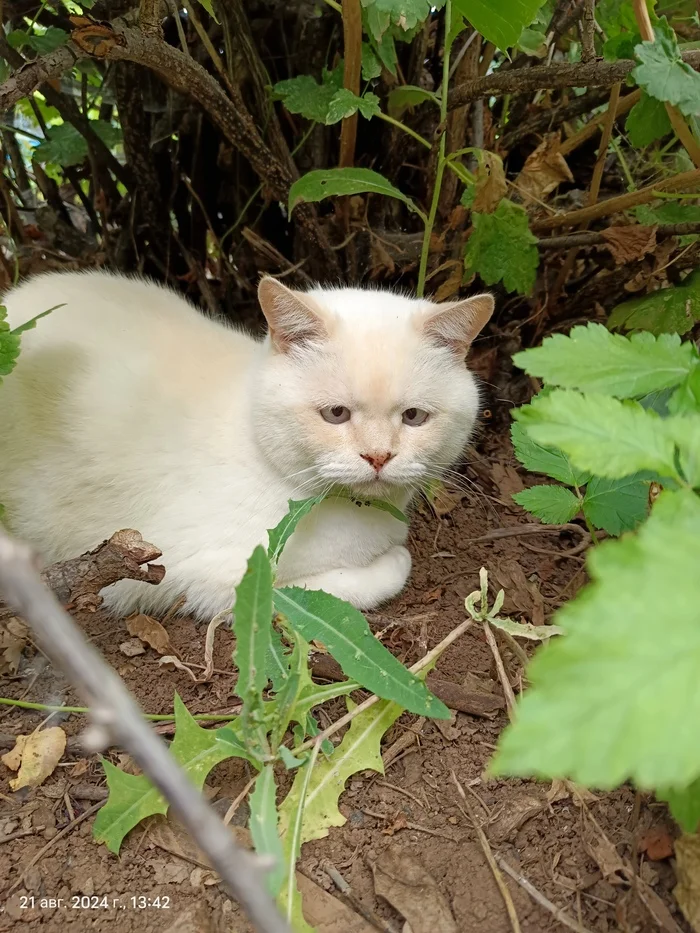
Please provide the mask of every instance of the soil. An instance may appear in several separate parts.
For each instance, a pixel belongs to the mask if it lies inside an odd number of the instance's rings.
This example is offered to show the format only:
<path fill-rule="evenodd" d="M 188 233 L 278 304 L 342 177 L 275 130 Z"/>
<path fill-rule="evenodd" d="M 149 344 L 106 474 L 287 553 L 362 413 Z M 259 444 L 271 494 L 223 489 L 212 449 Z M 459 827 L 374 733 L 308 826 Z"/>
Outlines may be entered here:
<path fill-rule="evenodd" d="M 401 931 L 408 917 L 413 933 L 509 933 L 513 928 L 483 846 L 493 851 L 582 928 L 597 933 L 688 929 L 674 901 L 673 823 L 663 806 L 625 786 L 614 792 L 579 795 L 564 785 L 489 779 L 483 774 L 508 718 L 502 703 L 490 719 L 458 711 L 449 725 L 426 722 L 419 730 L 414 716 L 404 715 L 386 735 L 385 749 L 406 735 L 411 741 L 380 775 L 369 771 L 351 778 L 340 805 L 347 823 L 304 847 L 299 870 L 353 910 L 318 929 L 347 933 L 375 929 L 357 917 L 357 909 L 337 891 L 324 868 L 327 859 L 350 885 L 353 898 L 374 914 L 379 929 Z M 55 773 L 39 789 L 14 793 L 7 786 L 12 773 L 0 764 L 0 933 L 30 925 L 50 933 L 69 927 L 77 931 L 213 933 L 224 930 L 248 933 L 249 926 L 210 872 L 155 845 L 151 825 L 139 826 L 128 836 L 118 857 L 91 839 L 93 814 L 75 826 L 71 825 L 99 799 L 105 781 L 99 762 L 71 744 Z M 511 382 L 510 368 L 488 348 L 476 356 L 491 393 L 482 431 L 461 472 L 460 488 L 441 506 L 439 516 L 426 507 L 413 518 L 410 543 L 415 562 L 410 588 L 371 620 L 387 644 L 405 663 L 413 663 L 465 618 L 464 597 L 478 587 L 479 568 L 488 568 L 492 590 L 506 589 L 505 611 L 516 618 L 541 624 L 586 581 L 582 555 L 566 553 L 582 541 L 570 531 L 473 541 L 496 529 L 521 527 L 529 521 L 510 496 L 532 480 L 519 470 L 508 440 L 508 408 L 524 399 L 528 386 Z M 209 684 L 196 684 L 183 672 L 160 667 L 154 650 L 129 658 L 119 648 L 130 637 L 124 623 L 101 612 L 78 614 L 77 621 L 120 674 L 148 713 L 170 713 L 176 689 L 192 712 L 219 712 L 232 706 L 231 636 L 220 629 L 216 636 L 216 673 Z M 440 658 L 435 677 L 475 692 L 502 699 L 501 685 L 484 635 L 475 625 Z M 44 703 L 75 704 L 78 698 L 32 647 L 25 651 L 17 676 L 1 678 L 1 695 Z M 523 933 L 565 930 L 565 926 L 510 877 L 504 876 Z M 249 780 L 247 764 L 229 760 L 213 770 L 208 781 L 216 805 L 225 810 Z M 171 641 L 185 662 L 203 663 L 205 628 L 186 618 L 167 622 Z M 11 735 L 32 731 L 48 714 L 0 706 L 0 738 L 8 749 Z M 73 715 L 51 719 L 74 737 L 85 727 L 84 717 Z M 386 893 L 387 876 L 395 879 L 387 897 L 403 908 L 401 913 L 376 891 L 371 864 L 377 868 L 378 887 Z M 517 686 L 517 665 L 506 650 L 502 653 Z M 128 768 L 130 762 L 116 749 L 107 756 Z M 160 906 L 138 907 L 139 898 L 160 899 Z M 468 804 L 462 803 L 452 776 L 464 787 Z M 485 829 L 483 845 L 473 822 Z"/>

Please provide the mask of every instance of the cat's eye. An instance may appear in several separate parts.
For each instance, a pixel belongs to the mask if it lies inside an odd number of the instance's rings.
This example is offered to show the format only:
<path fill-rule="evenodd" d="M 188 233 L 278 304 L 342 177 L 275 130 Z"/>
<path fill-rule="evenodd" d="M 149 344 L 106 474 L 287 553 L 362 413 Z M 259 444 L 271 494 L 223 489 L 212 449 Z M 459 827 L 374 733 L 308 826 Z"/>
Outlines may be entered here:
<path fill-rule="evenodd" d="M 324 408 L 319 411 L 325 421 L 331 424 L 343 424 L 350 420 L 351 415 L 350 411 L 347 407 L 339 405 Z"/>
<path fill-rule="evenodd" d="M 416 408 L 409 408 L 404 411 L 402 417 L 403 423 L 410 426 L 420 426 L 425 423 L 429 416 L 429 412 Z"/>

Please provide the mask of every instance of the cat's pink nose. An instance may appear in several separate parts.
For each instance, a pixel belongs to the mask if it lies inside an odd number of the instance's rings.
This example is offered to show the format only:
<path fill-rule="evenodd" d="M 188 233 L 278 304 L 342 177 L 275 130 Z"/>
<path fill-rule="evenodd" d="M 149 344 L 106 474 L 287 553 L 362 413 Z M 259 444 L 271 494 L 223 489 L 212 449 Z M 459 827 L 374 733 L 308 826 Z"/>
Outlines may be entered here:
<path fill-rule="evenodd" d="M 376 453 L 370 453 L 360 454 L 361 458 L 370 464 L 378 474 L 384 466 L 394 455 L 390 451 L 382 454 Z"/>

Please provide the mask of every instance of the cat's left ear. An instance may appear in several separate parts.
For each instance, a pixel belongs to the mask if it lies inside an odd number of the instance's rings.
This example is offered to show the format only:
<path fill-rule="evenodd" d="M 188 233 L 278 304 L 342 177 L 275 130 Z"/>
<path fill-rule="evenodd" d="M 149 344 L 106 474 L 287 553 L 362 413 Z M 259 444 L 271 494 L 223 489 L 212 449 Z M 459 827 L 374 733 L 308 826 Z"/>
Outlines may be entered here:
<path fill-rule="evenodd" d="M 447 302 L 432 305 L 423 316 L 422 327 L 426 336 L 437 344 L 448 347 L 461 359 L 465 358 L 472 343 L 492 316 L 495 305 L 492 295 L 485 293 L 456 302 Z"/>
<path fill-rule="evenodd" d="M 285 353 L 296 347 L 309 343 L 320 342 L 328 337 L 328 330 L 325 322 L 304 293 L 290 289 L 272 277 L 266 276 L 259 282 L 258 296 L 262 311 L 268 323 L 272 346 L 279 352 Z"/>

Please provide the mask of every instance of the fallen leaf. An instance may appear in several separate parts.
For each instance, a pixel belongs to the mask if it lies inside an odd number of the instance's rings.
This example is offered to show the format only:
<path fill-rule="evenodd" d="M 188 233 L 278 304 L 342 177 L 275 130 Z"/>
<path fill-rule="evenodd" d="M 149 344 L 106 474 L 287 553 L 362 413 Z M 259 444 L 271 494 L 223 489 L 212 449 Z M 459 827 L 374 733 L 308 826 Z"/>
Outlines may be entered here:
<path fill-rule="evenodd" d="M 596 863 L 604 879 L 613 884 L 619 884 L 627 880 L 627 870 L 623 860 L 610 840 L 593 829 L 585 840 L 585 845 L 590 855 Z"/>
<path fill-rule="evenodd" d="M 160 622 L 144 614 L 139 614 L 126 620 L 129 634 L 138 638 L 151 647 L 160 655 L 176 654 L 172 646 L 167 632 Z"/>
<path fill-rule="evenodd" d="M 628 225 L 630 226 L 615 226 L 604 230 L 602 234 L 617 265 L 621 265 L 639 260 L 648 253 L 653 252 L 656 247 L 656 226 Z"/>
<path fill-rule="evenodd" d="M 499 586 L 504 589 L 506 597 L 506 610 L 510 611 L 511 607 L 529 616 L 531 613 L 533 600 L 531 588 L 523 570 L 518 561 L 514 559 L 505 559 L 500 561 L 494 571 Z"/>
<path fill-rule="evenodd" d="M 541 797 L 530 794 L 522 794 L 511 799 L 507 807 L 500 814 L 487 828 L 488 837 L 494 844 L 499 844 L 512 838 L 515 834 L 525 823 L 543 810 L 545 803 Z"/>
<path fill-rule="evenodd" d="M 647 855 L 647 858 L 653 861 L 659 861 L 672 857 L 674 850 L 674 844 L 673 839 L 667 828 L 663 826 L 657 826 L 649 829 L 642 835 L 639 841 L 639 850 Z"/>
<path fill-rule="evenodd" d="M 167 655 L 160 658 L 158 663 L 160 667 L 170 667 L 184 672 L 188 674 L 194 682 L 198 682 L 197 676 L 190 667 L 185 664 L 177 657 L 173 655 L 168 657 Z"/>
<path fill-rule="evenodd" d="M 22 654 L 28 642 L 28 628 L 19 618 L 10 618 L 0 629 L 0 674 L 9 673 L 14 674 L 18 669 Z"/>
<path fill-rule="evenodd" d="M 540 201 L 550 193 L 561 183 L 565 181 L 573 182 L 574 178 L 563 156 L 559 150 L 560 144 L 560 138 L 559 133 L 548 135 L 526 160 L 524 165 L 514 184 L 516 188 L 526 201 Z"/>
<path fill-rule="evenodd" d="M 156 884 L 181 884 L 185 882 L 189 875 L 189 870 L 186 864 L 181 861 L 176 862 L 172 861 L 168 862 L 160 859 L 151 859 L 146 864 L 153 869 L 153 879 Z"/>
<path fill-rule="evenodd" d="M 87 759 L 81 759 L 77 760 L 69 773 L 69 777 L 79 777 L 83 775 L 87 772 L 89 767 L 89 763 Z"/>
<path fill-rule="evenodd" d="M 571 797 L 575 805 L 580 807 L 584 804 L 593 803 L 599 799 L 587 789 L 580 787 L 569 780 L 554 779 L 549 790 L 546 795 L 546 798 L 549 803 L 557 802 Z"/>
<path fill-rule="evenodd" d="M 436 517 L 443 518 L 450 514 L 461 502 L 464 494 L 457 490 L 447 489 L 444 484 L 440 483 L 434 487 L 433 494 L 429 500 Z"/>
<path fill-rule="evenodd" d="M 53 773 L 65 750 L 66 742 L 66 733 L 59 727 L 52 727 L 33 733 L 29 736 L 17 736 L 17 744 L 10 754 L 16 752 L 20 739 L 24 739 L 20 754 L 21 762 L 19 766 L 17 777 L 9 782 L 11 789 L 17 791 L 24 787 L 37 787 L 49 776 Z M 2 757 L 5 764 L 8 756 Z"/>
<path fill-rule="evenodd" d="M 393 836 L 397 832 L 403 829 L 407 828 L 408 822 L 406 814 L 402 811 L 399 811 L 392 821 L 392 823 L 382 830 L 382 833 L 389 836 Z"/>
<path fill-rule="evenodd" d="M 678 882 L 674 890 L 675 897 L 686 919 L 696 933 L 700 933 L 700 835 L 686 835 L 677 840 L 675 845 L 676 857 L 676 874 Z"/>
<path fill-rule="evenodd" d="M 409 924 L 413 933 L 457 933 L 457 927 L 446 898 L 439 889 L 435 880 L 424 868 L 418 859 L 408 852 L 395 848 L 389 848 L 374 862 L 370 864 L 373 874 L 376 893 L 390 903 L 404 918 Z"/>
<path fill-rule="evenodd" d="M 24 735 L 16 735 L 15 744 L 14 748 L 2 756 L 0 758 L 4 765 L 11 770 L 16 771 L 19 769 L 21 763 L 22 755 L 28 736 Z"/>
<path fill-rule="evenodd" d="M 128 657 L 134 657 L 145 653 L 145 649 L 141 641 L 137 638 L 132 638 L 120 643 L 119 647 L 121 652 Z"/>
<path fill-rule="evenodd" d="M 492 465 L 490 472 L 491 477 L 506 505 L 511 508 L 512 495 L 521 491 L 525 488 L 522 480 L 516 470 L 510 465 L 497 462 Z"/>
<path fill-rule="evenodd" d="M 502 199 L 507 195 L 507 188 L 505 175 L 501 158 L 493 152 L 482 152 L 475 188 L 475 194 L 472 208 L 474 212 L 483 213 L 493 213 Z"/>
<path fill-rule="evenodd" d="M 456 297 L 462 283 L 464 266 L 462 261 L 456 262 L 455 260 L 452 270 L 447 278 L 441 284 L 437 289 L 433 298 L 434 301 L 439 302 Z"/>

